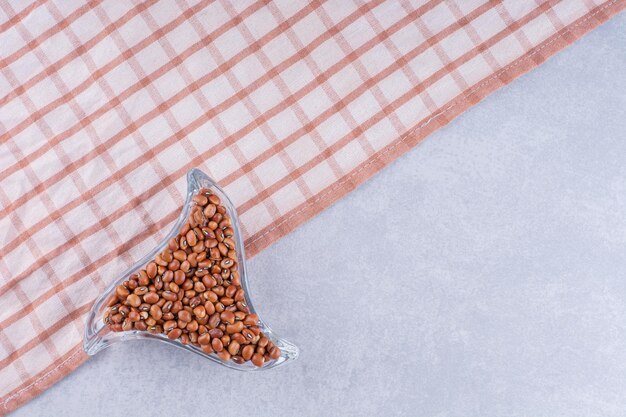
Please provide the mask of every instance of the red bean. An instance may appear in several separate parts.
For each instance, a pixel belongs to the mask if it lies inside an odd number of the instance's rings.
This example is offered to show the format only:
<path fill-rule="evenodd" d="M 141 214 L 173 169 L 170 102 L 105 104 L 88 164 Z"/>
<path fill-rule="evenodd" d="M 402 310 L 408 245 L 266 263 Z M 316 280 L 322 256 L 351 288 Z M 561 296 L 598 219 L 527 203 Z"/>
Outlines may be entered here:
<path fill-rule="evenodd" d="M 265 361 L 263 355 L 259 354 L 260 353 L 256 353 L 252 356 L 251 360 L 254 365 L 258 367 L 264 366 L 263 365 Z"/>
<path fill-rule="evenodd" d="M 178 314 L 178 318 L 183 321 L 188 322 L 192 321 L 191 320 L 191 314 L 186 310 L 181 310 Z"/>
<path fill-rule="evenodd" d="M 222 351 L 224 347 L 222 342 L 220 339 L 216 338 L 214 339 L 212 339 L 211 344 L 213 348 L 216 352 L 220 352 Z"/>
<path fill-rule="evenodd" d="M 129 291 L 124 285 L 119 285 L 116 289 L 116 293 L 119 299 L 122 300 L 126 299 L 128 296 L 130 292 Z"/>
<path fill-rule="evenodd" d="M 207 345 L 211 343 L 211 338 L 209 334 L 210 333 L 204 333 L 198 337 L 198 343 L 201 345 Z"/>

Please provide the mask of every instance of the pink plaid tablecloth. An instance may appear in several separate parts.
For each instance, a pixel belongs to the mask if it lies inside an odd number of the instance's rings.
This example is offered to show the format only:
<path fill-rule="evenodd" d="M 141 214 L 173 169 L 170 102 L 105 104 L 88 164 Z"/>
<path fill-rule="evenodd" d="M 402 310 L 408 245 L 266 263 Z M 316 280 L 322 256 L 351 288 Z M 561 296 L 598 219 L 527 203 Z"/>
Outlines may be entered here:
<path fill-rule="evenodd" d="M 91 2 L 41 0 L 0 2 L 0 326 L 0 414 L 10 411 L 42 391 L 87 359 L 80 347 L 85 313 L 101 290 L 162 237 L 179 212 L 184 192 L 184 172 L 197 166 L 221 183 L 237 205 L 249 254 L 253 255 L 329 205 L 431 133 L 489 94 L 540 63 L 625 7 L 623 0 L 503 1 L 480 0 L 411 2 L 340 0 L 324 3 L 286 0 L 267 2 L 148 1 L 140 3 L 100 0 Z"/>

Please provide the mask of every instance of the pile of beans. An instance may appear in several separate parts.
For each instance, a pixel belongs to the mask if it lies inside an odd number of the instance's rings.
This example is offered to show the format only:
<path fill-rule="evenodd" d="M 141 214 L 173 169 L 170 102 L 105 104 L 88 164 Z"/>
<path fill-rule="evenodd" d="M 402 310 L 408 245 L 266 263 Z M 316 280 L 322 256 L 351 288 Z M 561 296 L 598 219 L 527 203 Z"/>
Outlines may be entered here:
<path fill-rule="evenodd" d="M 113 332 L 136 330 L 158 334 L 163 333 L 170 339 L 197 346 L 207 353 L 215 353 L 224 361 L 231 360 L 239 364 L 249 361 L 259 367 L 271 360 L 279 358 L 282 352 L 259 329 L 257 315 L 251 313 L 246 303 L 238 269 L 236 245 L 230 216 L 218 196 L 203 188 L 193 198 L 194 205 L 187 221 L 176 238 L 170 240 L 167 247 L 142 269 L 128 277 L 110 298 L 103 320 Z"/>

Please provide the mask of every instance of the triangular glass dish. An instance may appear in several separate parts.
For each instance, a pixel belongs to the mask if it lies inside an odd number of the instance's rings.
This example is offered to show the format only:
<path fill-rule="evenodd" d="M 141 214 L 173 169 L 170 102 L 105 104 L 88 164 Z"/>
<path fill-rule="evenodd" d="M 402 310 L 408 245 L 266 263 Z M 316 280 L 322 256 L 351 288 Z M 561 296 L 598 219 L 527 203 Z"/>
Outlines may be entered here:
<path fill-rule="evenodd" d="M 220 187 L 200 170 L 194 169 L 187 173 L 188 188 L 185 202 L 178 220 L 164 240 L 111 284 L 95 302 L 87 318 L 83 346 L 86 354 L 93 355 L 117 342 L 141 339 L 157 340 L 197 354 L 232 369 L 250 371 L 270 369 L 297 358 L 299 348 L 283 339 L 279 338 L 257 314 L 248 289 L 243 242 L 234 206 Z M 222 222 L 214 211 L 215 207 L 223 212 Z M 220 221 L 218 225 L 209 223 L 211 219 Z M 215 240 L 219 240 L 219 246 L 215 246 Z"/>

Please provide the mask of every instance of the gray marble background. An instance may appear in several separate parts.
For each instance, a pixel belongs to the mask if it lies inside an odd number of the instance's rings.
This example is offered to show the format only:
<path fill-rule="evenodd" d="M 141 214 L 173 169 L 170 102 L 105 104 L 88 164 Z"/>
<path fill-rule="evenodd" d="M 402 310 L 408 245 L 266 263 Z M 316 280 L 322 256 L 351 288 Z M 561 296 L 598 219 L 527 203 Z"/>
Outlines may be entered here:
<path fill-rule="evenodd" d="M 278 333 L 301 346 L 301 359 L 275 371 L 247 374 L 232 371 L 185 352 L 158 343 L 132 342 L 106 350 L 11 416 L 268 416 L 402 415 L 410 416 L 626 416 L 626 14 L 622 14 L 518 81 L 495 94 L 434 135 L 350 195 L 250 261 L 251 290 L 261 313 Z"/>

